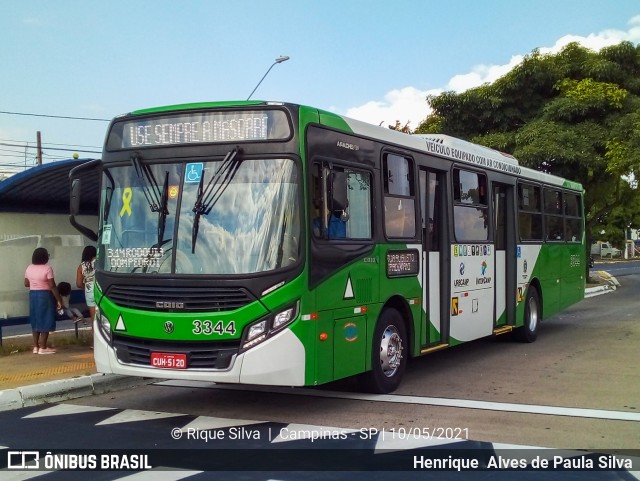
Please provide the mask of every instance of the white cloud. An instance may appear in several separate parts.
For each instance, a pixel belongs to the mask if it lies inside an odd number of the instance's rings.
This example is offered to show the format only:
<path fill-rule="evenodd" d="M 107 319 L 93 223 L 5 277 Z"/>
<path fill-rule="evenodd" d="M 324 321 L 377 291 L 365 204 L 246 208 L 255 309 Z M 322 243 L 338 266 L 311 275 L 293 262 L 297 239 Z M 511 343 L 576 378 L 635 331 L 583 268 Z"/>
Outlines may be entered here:
<path fill-rule="evenodd" d="M 410 86 L 400 89 L 392 90 L 385 95 L 383 101 L 370 101 L 363 105 L 348 109 L 345 116 L 361 120 L 378 125 L 394 125 L 397 119 L 403 125 L 409 120 L 411 128 L 416 128 L 421 121 L 425 119 L 431 110 L 425 100 L 427 95 L 441 93 L 443 89 L 436 89 L 423 91 Z"/>
<path fill-rule="evenodd" d="M 459 93 L 486 83 L 491 83 L 507 73 L 520 63 L 525 55 L 517 55 L 512 57 L 508 63 L 500 65 L 478 65 L 473 67 L 469 73 L 456 75 L 449 80 L 446 86 L 442 88 L 423 91 L 411 86 L 393 90 L 384 95 L 383 100 L 372 100 L 360 106 L 349 108 L 344 115 L 377 125 L 393 125 L 398 119 L 403 126 L 409 120 L 411 128 L 415 128 L 427 117 L 431 110 L 425 101 L 426 95 L 452 90 Z M 597 51 L 604 47 L 614 45 L 624 41 L 629 41 L 633 43 L 640 43 L 640 14 L 628 20 L 629 27 L 627 31 L 611 29 L 586 36 L 566 35 L 557 40 L 552 47 L 544 47 L 539 49 L 541 53 L 557 53 L 570 42 L 576 42 L 590 49 Z"/>
<path fill-rule="evenodd" d="M 635 43 L 640 43 L 640 14 L 630 19 L 628 23 L 630 27 L 628 31 L 624 31 L 612 29 L 605 30 L 599 33 L 586 36 L 568 35 L 564 36 L 557 40 L 553 47 L 540 49 L 540 53 L 557 53 L 570 42 L 577 42 L 582 45 L 593 50 L 598 51 L 605 47 L 617 44 L 623 41 L 629 41 Z"/>
<path fill-rule="evenodd" d="M 491 83 L 503 76 L 524 60 L 523 55 L 518 55 L 512 57 L 509 63 L 502 65 L 480 65 L 473 67 L 472 72 L 455 76 L 449 81 L 445 90 L 452 90 L 458 92 L 462 92 L 474 87 L 480 86 L 485 83 Z"/>

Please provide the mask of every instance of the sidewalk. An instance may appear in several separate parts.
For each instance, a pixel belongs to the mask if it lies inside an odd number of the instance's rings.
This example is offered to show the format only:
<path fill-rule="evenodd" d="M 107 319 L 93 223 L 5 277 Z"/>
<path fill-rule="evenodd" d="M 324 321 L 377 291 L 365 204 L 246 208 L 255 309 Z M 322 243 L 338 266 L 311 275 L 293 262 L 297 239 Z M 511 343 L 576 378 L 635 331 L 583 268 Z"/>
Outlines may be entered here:
<path fill-rule="evenodd" d="M 31 335 L 22 335 L 5 338 L 5 347 L 15 346 L 16 351 L 0 357 L 0 411 L 19 408 L 47 402 L 58 402 L 88 395 L 110 392 L 152 382 L 152 379 L 121 376 L 110 374 L 97 374 L 92 350 L 88 345 L 72 344 L 63 338 L 70 336 L 76 337 L 74 331 L 61 330 L 52 334 L 50 338 L 51 343 L 57 350 L 57 354 L 47 355 L 32 354 L 31 348 Z M 605 272 L 600 272 L 603 284 L 585 289 L 585 298 L 614 291 L 618 284 L 616 279 Z M 80 335 L 89 335 L 84 328 Z"/>
<path fill-rule="evenodd" d="M 0 411 L 20 408 L 47 402 L 58 402 L 93 394 L 98 394 L 122 389 L 152 381 L 144 379 L 97 373 L 93 356 L 93 351 L 88 345 L 72 344 L 64 337 L 75 337 L 75 331 L 62 331 L 51 334 L 50 343 L 58 352 L 48 355 L 33 354 L 31 350 L 31 335 L 16 336 L 4 339 L 4 346 L 15 348 L 10 354 L 0 356 Z M 84 331 L 81 335 L 88 335 Z"/>
<path fill-rule="evenodd" d="M 0 390 L 13 389 L 23 386 L 50 381 L 91 375 L 96 373 L 92 350 L 87 346 L 69 344 L 60 347 L 56 347 L 57 353 L 52 355 L 38 355 L 28 351 L 17 352 L 0 357 Z M 55 334 L 51 336 L 55 343 Z"/>

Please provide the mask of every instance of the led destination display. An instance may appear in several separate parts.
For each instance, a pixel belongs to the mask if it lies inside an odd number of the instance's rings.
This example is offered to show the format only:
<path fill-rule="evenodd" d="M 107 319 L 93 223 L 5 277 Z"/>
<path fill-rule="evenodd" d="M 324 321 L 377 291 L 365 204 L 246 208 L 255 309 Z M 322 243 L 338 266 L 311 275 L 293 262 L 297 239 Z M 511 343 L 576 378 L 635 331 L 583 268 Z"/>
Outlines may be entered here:
<path fill-rule="evenodd" d="M 142 118 L 115 124 L 110 135 L 108 144 L 110 149 L 155 147 L 187 144 L 281 140 L 287 139 L 290 135 L 290 129 L 286 114 L 279 110 L 263 110 L 261 111 L 244 111 L 192 112 L 188 114 Z"/>

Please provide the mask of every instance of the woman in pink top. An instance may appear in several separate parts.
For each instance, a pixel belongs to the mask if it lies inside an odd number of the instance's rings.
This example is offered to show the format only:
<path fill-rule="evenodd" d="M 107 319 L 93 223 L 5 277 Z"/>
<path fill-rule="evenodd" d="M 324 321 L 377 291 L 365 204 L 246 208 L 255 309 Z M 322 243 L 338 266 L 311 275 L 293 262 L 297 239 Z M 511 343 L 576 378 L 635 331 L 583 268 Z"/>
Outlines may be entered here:
<path fill-rule="evenodd" d="M 29 297 L 29 312 L 34 344 L 33 353 L 42 354 L 54 354 L 56 350 L 46 347 L 50 331 L 55 331 L 56 324 L 56 310 L 61 309 L 62 301 L 56 286 L 52 268 L 48 263 L 49 257 L 48 251 L 41 247 L 35 249 L 32 256 L 32 263 L 26 268 L 24 286 L 30 288 Z"/>

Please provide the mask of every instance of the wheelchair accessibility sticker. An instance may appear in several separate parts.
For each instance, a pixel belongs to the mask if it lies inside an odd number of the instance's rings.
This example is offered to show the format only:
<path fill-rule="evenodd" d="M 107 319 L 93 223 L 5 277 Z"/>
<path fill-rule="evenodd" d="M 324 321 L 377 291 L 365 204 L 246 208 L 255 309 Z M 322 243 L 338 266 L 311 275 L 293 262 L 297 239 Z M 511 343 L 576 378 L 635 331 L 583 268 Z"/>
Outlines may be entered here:
<path fill-rule="evenodd" d="M 190 163 L 186 165 L 186 170 L 184 180 L 185 183 L 199 183 L 202 177 L 203 173 L 203 163 Z"/>

